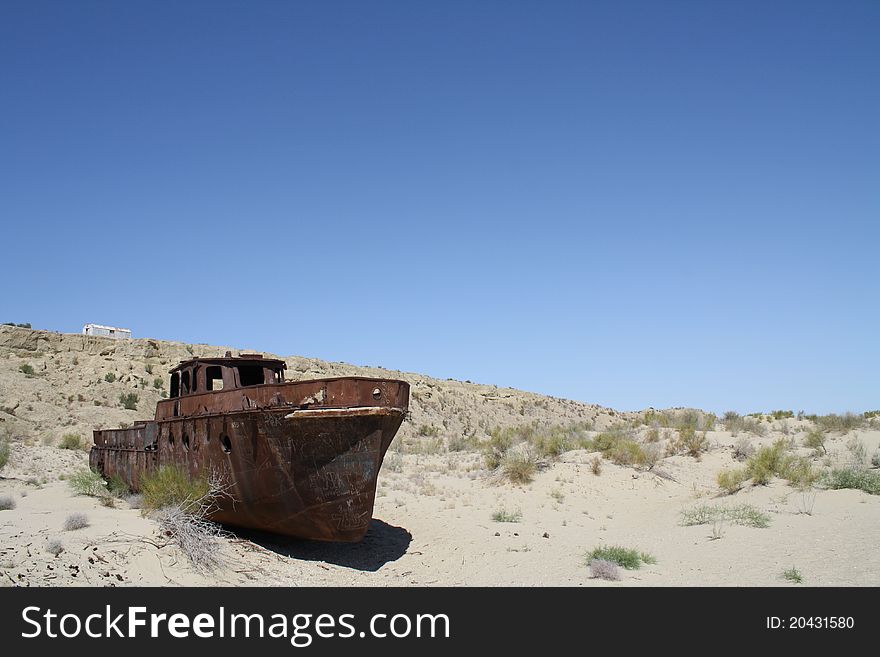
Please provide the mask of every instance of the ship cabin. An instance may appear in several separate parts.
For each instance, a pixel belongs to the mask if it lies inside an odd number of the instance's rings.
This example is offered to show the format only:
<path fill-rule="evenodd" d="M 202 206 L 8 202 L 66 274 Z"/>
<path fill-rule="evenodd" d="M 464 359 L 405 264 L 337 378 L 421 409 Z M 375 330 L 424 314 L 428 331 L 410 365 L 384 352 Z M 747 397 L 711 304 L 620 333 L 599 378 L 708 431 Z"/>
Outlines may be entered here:
<path fill-rule="evenodd" d="M 274 383 L 283 383 L 286 364 L 283 360 L 266 358 L 259 354 L 242 354 L 235 358 L 228 354 L 224 358 L 196 358 L 184 361 L 170 371 L 171 375 L 169 397 L 174 398 L 190 395 Z"/>

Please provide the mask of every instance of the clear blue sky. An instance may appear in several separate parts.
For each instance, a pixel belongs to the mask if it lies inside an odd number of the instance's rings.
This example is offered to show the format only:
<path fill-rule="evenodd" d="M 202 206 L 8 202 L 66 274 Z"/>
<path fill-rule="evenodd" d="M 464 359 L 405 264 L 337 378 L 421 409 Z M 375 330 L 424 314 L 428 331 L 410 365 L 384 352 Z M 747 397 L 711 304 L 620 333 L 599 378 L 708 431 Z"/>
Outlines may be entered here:
<path fill-rule="evenodd" d="M 0 3 L 0 198 L 3 285 L 0 319 L 73 333 L 88 321 L 132 327 L 136 336 L 230 345 L 494 383 L 626 409 L 688 405 L 710 409 L 840 411 L 880 407 L 880 4 L 874 0 L 831 2 L 510 2 L 13 2 Z"/>

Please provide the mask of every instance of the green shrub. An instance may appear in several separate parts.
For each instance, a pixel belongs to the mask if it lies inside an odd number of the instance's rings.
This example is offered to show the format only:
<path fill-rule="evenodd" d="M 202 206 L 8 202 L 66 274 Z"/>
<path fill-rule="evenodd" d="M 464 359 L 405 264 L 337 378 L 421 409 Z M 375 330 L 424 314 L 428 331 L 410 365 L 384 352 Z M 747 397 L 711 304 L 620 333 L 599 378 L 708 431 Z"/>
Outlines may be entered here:
<path fill-rule="evenodd" d="M 629 466 L 640 466 L 644 464 L 646 460 L 646 455 L 640 444 L 632 440 L 625 439 L 619 441 L 612 447 L 605 452 L 605 456 L 614 463 L 618 465 Z"/>
<path fill-rule="evenodd" d="M 793 411 L 789 410 L 775 410 L 770 412 L 770 414 L 775 420 L 779 420 L 786 419 L 795 417 Z"/>
<path fill-rule="evenodd" d="M 817 451 L 817 452 L 821 449 L 824 454 L 827 454 L 827 449 L 825 446 L 825 442 L 826 438 L 824 432 L 818 429 L 813 429 L 808 432 L 804 440 L 804 445 Z"/>
<path fill-rule="evenodd" d="M 803 582 L 802 576 L 798 570 L 794 567 L 791 567 L 783 572 L 783 578 L 791 582 L 799 584 Z"/>
<path fill-rule="evenodd" d="M 556 431 L 552 431 L 548 434 L 543 434 L 536 437 L 533 443 L 540 457 L 556 458 L 570 448 L 567 438 L 560 432 Z"/>
<path fill-rule="evenodd" d="M 783 439 L 778 439 L 772 446 L 760 448 L 747 462 L 747 471 L 754 484 L 759 485 L 767 485 L 775 475 L 780 474 L 783 464 L 783 457 L 788 448 L 787 442 Z"/>
<path fill-rule="evenodd" d="M 0 471 L 4 468 L 8 462 L 10 453 L 10 446 L 8 442 L 4 439 L 0 441 Z"/>
<path fill-rule="evenodd" d="M 117 377 L 116 377 L 115 373 L 111 372 L 105 374 L 104 379 L 106 382 L 111 383 L 115 382 Z"/>
<path fill-rule="evenodd" d="M 129 486 L 127 485 L 119 474 L 113 474 L 107 481 L 107 487 L 111 496 L 121 498 L 128 496 L 131 492 Z"/>
<path fill-rule="evenodd" d="M 536 471 L 536 462 L 533 456 L 515 452 L 506 454 L 502 460 L 501 465 L 501 469 L 505 477 L 510 481 L 514 483 L 525 484 L 531 482 Z"/>
<path fill-rule="evenodd" d="M 137 410 L 137 404 L 139 400 L 139 396 L 135 393 L 131 392 L 129 393 L 124 393 L 120 395 L 119 400 L 123 407 L 128 410 Z"/>
<path fill-rule="evenodd" d="M 822 478 L 821 483 L 826 487 L 832 489 L 855 489 L 863 491 L 870 494 L 876 495 L 880 494 L 880 472 L 854 468 L 844 468 L 833 470 Z"/>
<path fill-rule="evenodd" d="M 142 478 L 140 491 L 143 497 L 144 509 L 155 510 L 174 505 L 178 505 L 185 508 L 197 500 L 202 499 L 210 493 L 210 485 L 205 477 L 197 478 L 191 478 L 187 472 L 176 466 L 163 465 L 151 473 L 147 474 Z"/>
<path fill-rule="evenodd" d="M 780 467 L 780 475 L 787 479 L 790 485 L 802 490 L 811 488 L 817 483 L 823 474 L 813 467 L 809 459 L 802 457 L 786 457 Z"/>
<path fill-rule="evenodd" d="M 679 435 L 675 443 L 675 447 L 688 455 L 699 458 L 702 452 L 708 451 L 708 440 L 704 431 L 699 433 L 692 426 L 686 426 L 678 429 Z"/>
<path fill-rule="evenodd" d="M 438 436 L 440 432 L 440 428 L 430 425 L 421 424 L 418 430 L 418 435 L 421 436 L 432 436 L 430 437 Z"/>
<path fill-rule="evenodd" d="M 152 374 L 153 372 L 153 368 L 152 364 L 146 364 L 145 366 L 145 370 L 147 374 Z"/>
<path fill-rule="evenodd" d="M 621 567 L 630 570 L 641 568 L 642 563 L 649 564 L 656 563 L 656 559 L 652 555 L 632 549 L 625 548 L 620 546 L 602 546 L 594 549 L 587 554 L 586 560 L 588 564 L 594 560 L 602 560 L 614 563 Z"/>
<path fill-rule="evenodd" d="M 716 479 L 719 486 L 728 494 L 732 494 L 739 490 L 742 486 L 749 478 L 749 474 L 745 468 L 734 468 L 736 469 L 723 470 L 718 473 Z"/>
<path fill-rule="evenodd" d="M 604 454 L 610 451 L 618 445 L 622 440 L 632 440 L 630 432 L 620 427 L 615 427 L 602 432 L 593 437 L 584 447 L 593 451 L 598 451 Z"/>
<path fill-rule="evenodd" d="M 82 448 L 83 446 L 81 438 L 78 434 L 69 433 L 64 435 L 59 443 L 59 448 L 73 450 Z"/>
<path fill-rule="evenodd" d="M 829 431 L 836 431 L 846 433 L 850 430 L 862 427 L 865 419 L 863 415 L 857 415 L 849 412 L 842 415 L 832 414 L 817 417 L 815 421 L 822 430 Z"/>
<path fill-rule="evenodd" d="M 492 517 L 493 521 L 498 522 L 516 523 L 520 522 L 522 515 L 521 511 L 518 508 L 516 511 L 510 512 L 504 509 L 495 512 Z"/>
<path fill-rule="evenodd" d="M 77 494 L 98 497 L 107 493 L 106 484 L 101 475 L 91 470 L 86 469 L 78 472 L 70 476 L 68 480 L 71 487 Z"/>
<path fill-rule="evenodd" d="M 163 387 L 163 379 L 156 377 L 153 382 L 153 387 L 158 390 L 162 389 Z"/>
<path fill-rule="evenodd" d="M 36 373 L 34 369 L 29 363 L 25 363 L 19 366 L 19 371 L 27 376 L 32 376 Z"/>

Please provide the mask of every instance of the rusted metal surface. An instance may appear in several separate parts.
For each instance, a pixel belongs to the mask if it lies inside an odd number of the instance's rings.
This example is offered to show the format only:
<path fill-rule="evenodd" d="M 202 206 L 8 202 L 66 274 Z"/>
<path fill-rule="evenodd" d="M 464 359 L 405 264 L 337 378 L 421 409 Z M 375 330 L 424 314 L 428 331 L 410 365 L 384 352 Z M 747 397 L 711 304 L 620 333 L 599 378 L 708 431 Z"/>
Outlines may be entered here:
<path fill-rule="evenodd" d="M 221 475 L 231 488 L 211 518 L 228 524 L 316 540 L 357 541 L 366 533 L 372 514 L 378 473 L 387 449 L 408 411 L 409 384 L 398 380 L 350 377 L 284 382 L 284 362 L 251 355 L 242 358 L 192 359 L 171 370 L 172 377 L 178 376 L 178 396 L 158 402 L 154 420 L 137 423 L 132 428 L 96 430 L 89 464 L 107 477 L 117 474 L 136 492 L 144 474 L 164 465 L 178 465 L 194 476 Z M 223 390 L 209 390 L 208 375 L 222 375 Z M 264 383 L 242 385 L 258 376 L 261 369 Z M 188 378 L 186 393 L 182 383 Z"/>

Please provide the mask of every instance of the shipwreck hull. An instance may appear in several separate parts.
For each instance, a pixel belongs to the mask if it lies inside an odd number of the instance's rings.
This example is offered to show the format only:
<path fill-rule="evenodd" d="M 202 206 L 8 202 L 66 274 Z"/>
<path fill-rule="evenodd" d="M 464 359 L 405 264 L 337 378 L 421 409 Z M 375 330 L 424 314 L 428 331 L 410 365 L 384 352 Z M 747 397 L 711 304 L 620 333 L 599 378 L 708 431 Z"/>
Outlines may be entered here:
<path fill-rule="evenodd" d="M 95 431 L 89 465 L 106 477 L 117 475 L 136 493 L 145 475 L 166 464 L 183 468 L 193 477 L 220 477 L 228 492 L 219 498 L 211 519 L 227 524 L 315 540 L 358 541 L 366 534 L 372 515 L 378 475 L 385 453 L 405 416 L 405 408 L 387 405 L 375 406 L 321 407 L 320 403 L 298 405 L 278 400 L 277 391 L 267 390 L 274 402 L 268 407 L 146 421 L 125 429 Z M 372 402 L 375 381 L 347 382 L 334 387 L 365 388 Z M 408 387 L 390 391 L 393 397 L 408 393 Z M 324 392 L 323 400 L 332 397 Z"/>

